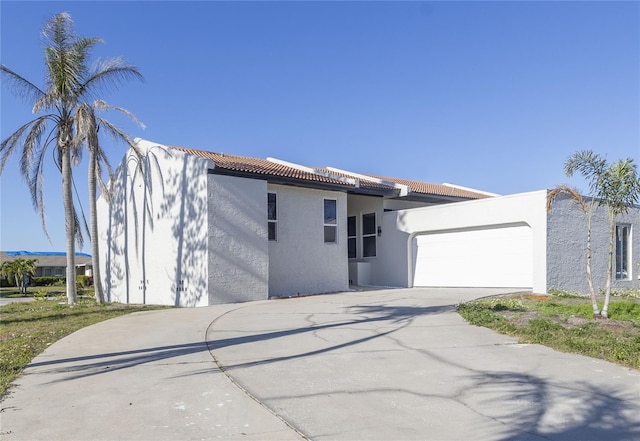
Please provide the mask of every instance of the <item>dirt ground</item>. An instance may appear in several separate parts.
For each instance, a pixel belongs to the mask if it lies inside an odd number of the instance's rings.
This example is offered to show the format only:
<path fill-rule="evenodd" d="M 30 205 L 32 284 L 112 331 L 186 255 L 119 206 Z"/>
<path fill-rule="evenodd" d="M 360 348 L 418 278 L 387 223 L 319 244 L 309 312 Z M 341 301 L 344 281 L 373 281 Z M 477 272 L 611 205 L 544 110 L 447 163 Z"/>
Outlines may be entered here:
<path fill-rule="evenodd" d="M 539 311 L 500 311 L 498 313 L 517 326 L 525 326 L 531 319 L 544 318 L 555 322 L 566 328 L 573 328 L 582 326 L 591 322 L 595 326 L 606 329 L 612 332 L 636 335 L 640 334 L 640 317 L 634 322 L 626 320 L 616 320 L 615 316 L 611 318 L 598 318 L 590 319 L 580 316 L 548 316 Z M 586 297 L 585 298 L 563 297 L 544 295 L 530 294 L 519 294 L 521 295 L 501 296 L 521 299 L 525 304 L 529 301 L 552 301 L 556 303 L 567 304 L 590 304 L 590 298 Z M 612 297 L 610 302 L 621 301 L 622 300 L 640 304 L 640 298 L 630 297 Z M 598 304 L 601 309 L 605 298 L 600 296 L 598 298 Z"/>

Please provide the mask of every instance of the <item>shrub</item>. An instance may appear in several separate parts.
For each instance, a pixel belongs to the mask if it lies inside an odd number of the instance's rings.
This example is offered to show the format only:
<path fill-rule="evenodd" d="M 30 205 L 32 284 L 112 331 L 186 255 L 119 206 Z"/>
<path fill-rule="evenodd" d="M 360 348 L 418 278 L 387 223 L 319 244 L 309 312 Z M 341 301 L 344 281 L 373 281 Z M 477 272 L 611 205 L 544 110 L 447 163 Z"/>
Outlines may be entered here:
<path fill-rule="evenodd" d="M 61 276 L 40 276 L 33 278 L 33 282 L 35 286 L 65 286 L 65 277 Z"/>
<path fill-rule="evenodd" d="M 582 298 L 587 296 L 588 295 L 575 291 L 566 290 L 555 288 L 550 288 L 548 291 L 549 294 L 557 297 L 564 298 Z"/>
<path fill-rule="evenodd" d="M 88 287 L 90 283 L 90 279 L 88 276 L 84 275 L 77 275 L 76 278 L 76 285 L 79 289 L 80 288 Z"/>
<path fill-rule="evenodd" d="M 625 290 L 612 290 L 611 292 L 611 296 L 620 297 L 627 297 L 640 298 L 640 289 L 636 290 L 632 289 L 629 289 Z"/>
<path fill-rule="evenodd" d="M 36 290 L 35 294 L 33 294 L 33 299 L 37 301 L 41 301 L 49 299 L 48 298 L 48 294 L 47 290 L 41 288 L 41 289 Z"/>

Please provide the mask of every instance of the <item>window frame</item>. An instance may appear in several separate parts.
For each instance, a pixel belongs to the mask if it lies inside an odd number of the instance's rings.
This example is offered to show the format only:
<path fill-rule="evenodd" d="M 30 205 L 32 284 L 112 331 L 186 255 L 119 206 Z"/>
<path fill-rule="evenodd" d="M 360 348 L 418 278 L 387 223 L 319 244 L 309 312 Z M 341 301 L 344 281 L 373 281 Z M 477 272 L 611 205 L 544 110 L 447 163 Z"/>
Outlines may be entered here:
<path fill-rule="evenodd" d="M 267 192 L 267 238 L 269 242 L 278 242 L 278 200 L 277 193 L 273 192 Z M 271 215 L 269 207 L 270 207 L 270 203 L 269 199 L 272 194 L 274 198 L 274 218 L 270 219 Z M 272 225 L 274 225 L 274 236 L 272 239 L 271 234 L 270 227 Z"/>
<path fill-rule="evenodd" d="M 348 258 L 350 259 L 357 258 L 357 232 L 358 230 L 357 225 L 358 215 L 347 216 L 347 244 Z M 353 234 L 351 234 L 350 227 L 350 222 L 353 218 Z"/>
<path fill-rule="evenodd" d="M 370 213 L 364 213 L 361 215 L 362 225 L 361 237 L 362 239 L 362 257 L 369 258 L 377 256 L 377 231 L 376 212 L 372 212 Z M 373 232 L 367 233 L 365 229 L 365 216 L 373 216 Z M 370 242 L 371 239 L 373 239 L 373 254 L 367 254 L 368 250 L 368 246 L 365 246 L 365 242 Z"/>
<path fill-rule="evenodd" d="M 632 278 L 630 262 L 632 262 L 631 255 L 632 228 L 630 224 L 615 224 L 615 258 L 613 263 L 615 275 L 615 280 L 631 280 Z M 626 229 L 626 235 L 623 233 Z M 622 237 L 620 237 L 621 232 L 622 230 Z"/>
<path fill-rule="evenodd" d="M 323 198 L 323 240 L 325 244 L 338 244 L 338 208 L 337 199 L 331 198 Z M 332 221 L 327 222 L 327 202 L 333 202 L 334 206 L 334 217 Z M 327 229 L 333 229 L 334 233 L 333 240 L 327 240 Z"/>

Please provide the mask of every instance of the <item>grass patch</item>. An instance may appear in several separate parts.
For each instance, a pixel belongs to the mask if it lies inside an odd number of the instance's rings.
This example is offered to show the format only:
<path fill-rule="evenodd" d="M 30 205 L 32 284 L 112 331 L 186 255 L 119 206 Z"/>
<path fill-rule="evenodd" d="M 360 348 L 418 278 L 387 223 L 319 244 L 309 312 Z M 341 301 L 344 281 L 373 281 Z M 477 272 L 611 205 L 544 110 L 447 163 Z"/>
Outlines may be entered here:
<path fill-rule="evenodd" d="M 84 327 L 112 318 L 134 312 L 165 308 L 165 306 L 145 305 L 129 305 L 114 303 L 99 305 L 93 300 L 80 300 L 76 305 L 72 306 L 53 300 L 43 300 L 26 303 L 13 303 L 0 308 L 0 397 L 4 396 L 10 384 L 22 371 L 31 360 L 56 341 Z"/>
<path fill-rule="evenodd" d="M 27 293 L 25 294 L 20 293 L 19 288 L 15 287 L 4 287 L 0 288 L 0 298 L 6 298 L 31 297 L 37 297 L 42 295 L 42 293 L 46 293 L 48 297 L 55 297 L 66 298 L 66 289 L 65 285 L 57 286 L 33 286 L 27 288 Z M 80 297 L 94 297 L 94 287 L 82 287 L 77 289 L 77 295 Z"/>
<path fill-rule="evenodd" d="M 501 333 L 516 337 L 520 343 L 542 344 L 557 350 L 585 355 L 609 361 L 640 370 L 640 299 L 630 296 L 612 299 L 609 308 L 609 319 L 593 319 L 593 311 L 589 298 L 563 294 L 559 296 L 515 295 L 476 300 L 459 305 L 458 311 L 469 323 L 489 328 Z"/>

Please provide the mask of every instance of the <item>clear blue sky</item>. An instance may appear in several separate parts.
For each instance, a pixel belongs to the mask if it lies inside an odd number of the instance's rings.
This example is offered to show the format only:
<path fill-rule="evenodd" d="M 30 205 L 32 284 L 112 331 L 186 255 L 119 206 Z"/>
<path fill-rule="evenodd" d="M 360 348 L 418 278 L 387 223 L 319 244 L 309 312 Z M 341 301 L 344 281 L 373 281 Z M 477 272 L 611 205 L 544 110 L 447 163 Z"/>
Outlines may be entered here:
<path fill-rule="evenodd" d="M 268 156 L 312 166 L 332 166 L 354 171 L 443 183 L 448 182 L 502 194 L 541 190 L 563 182 L 583 187 L 582 181 L 564 177 L 562 163 L 575 150 L 592 149 L 612 160 L 629 157 L 640 160 L 640 2 L 169 2 L 61 2 L 1 1 L 1 62 L 41 86 L 44 63 L 39 31 L 49 17 L 64 10 L 72 14 L 79 35 L 104 39 L 95 52 L 96 58 L 120 56 L 139 67 L 147 80 L 103 94 L 107 102 L 129 109 L 147 125 L 144 131 L 114 116 L 113 120 L 133 135 L 161 143 L 264 158 Z M 52 162 L 46 175 L 47 223 L 53 243 L 47 241 L 14 158 L 1 175 L 0 250 L 65 250 L 60 177 Z M 6 87 L 2 87 L 0 138 L 4 139 L 32 117 L 30 105 L 14 98 Z M 86 164 L 74 170 L 82 202 L 87 209 Z M 112 165 L 117 165 L 125 151 L 124 145 L 105 143 Z"/>

